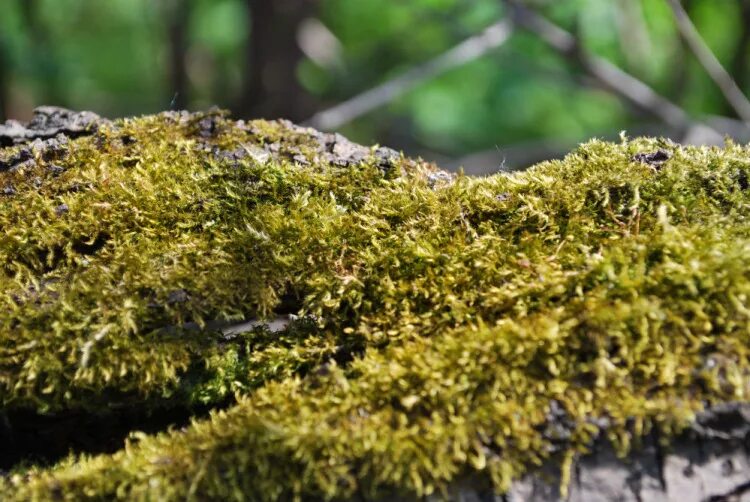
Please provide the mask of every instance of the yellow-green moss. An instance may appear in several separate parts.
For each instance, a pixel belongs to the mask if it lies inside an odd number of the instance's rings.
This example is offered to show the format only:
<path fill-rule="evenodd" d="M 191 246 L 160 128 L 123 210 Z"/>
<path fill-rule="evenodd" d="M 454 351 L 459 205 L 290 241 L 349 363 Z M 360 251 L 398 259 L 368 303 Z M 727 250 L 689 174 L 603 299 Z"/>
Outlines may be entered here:
<path fill-rule="evenodd" d="M 180 122 L 167 115 L 119 122 L 95 136 L 72 141 L 53 175 L 46 161 L 0 177 L 15 193 L 0 199 L 0 264 L 0 406 L 48 411 L 119 405 L 158 406 L 173 401 L 215 403 L 236 395 L 236 404 L 183 430 L 135 438 L 119 453 L 89 458 L 73 457 L 52 469 L 26 469 L 0 480 L 0 495 L 7 499 L 121 498 L 130 500 L 339 498 L 431 493 L 466 475 L 487 475 L 499 491 L 542 460 L 584 449 L 598 433 L 607 435 L 623 452 L 652 426 L 674 433 L 707 403 L 748 399 L 750 339 L 750 224 L 750 149 L 730 144 L 723 149 L 686 147 L 646 138 L 614 144 L 592 140 L 561 161 L 545 163 L 521 174 L 449 179 L 423 163 L 400 159 L 392 170 L 384 170 L 374 155 L 347 166 L 325 161 L 311 136 L 278 123 L 255 122 L 245 127 L 215 116 L 215 134 L 202 139 L 196 119 Z M 226 341 L 214 330 L 163 330 L 187 322 L 272 316 L 284 297 L 314 320 L 281 335 L 260 330 Z M 238 159 L 220 153 L 276 142 L 281 154 L 269 160 L 255 154 Z M 649 163 L 641 154 L 661 150 L 671 157 L 665 163 Z M 355 357 L 350 363 L 335 364 L 342 351 Z"/>

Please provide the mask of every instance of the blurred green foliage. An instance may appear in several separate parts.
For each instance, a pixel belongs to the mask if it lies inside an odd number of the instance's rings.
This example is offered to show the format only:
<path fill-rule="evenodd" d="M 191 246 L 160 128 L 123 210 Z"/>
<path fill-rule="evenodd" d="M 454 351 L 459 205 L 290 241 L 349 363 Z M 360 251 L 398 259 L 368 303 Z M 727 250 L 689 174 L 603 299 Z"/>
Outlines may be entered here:
<path fill-rule="evenodd" d="M 190 109 L 204 109 L 214 104 L 244 115 L 237 105 L 248 90 L 242 77 L 253 1 L 233 0 L 107 0 L 7 0 L 0 21 L 0 84 L 5 81 L 5 115 L 25 119 L 34 105 L 53 103 L 119 117 L 168 109 L 175 92 L 170 83 L 168 26 L 176 8 L 189 8 L 185 57 Z M 593 85 L 572 63 L 549 50 L 536 36 L 518 31 L 508 43 L 491 54 L 422 85 L 384 107 L 349 124 L 342 131 L 360 141 L 416 146 L 454 156 L 502 144 L 506 145 L 542 138 L 577 140 L 627 129 L 654 119 L 635 114 L 616 97 Z M 298 78 L 313 98 L 317 110 L 336 104 L 441 53 L 505 15 L 500 0 L 311 0 L 312 14 L 338 39 L 338 65 L 320 65 L 307 58 L 295 62 Z M 695 116 L 732 114 L 719 91 L 680 41 L 666 0 L 534 0 L 528 2 L 556 23 L 579 36 L 586 49 L 604 57 L 644 81 Z M 750 79 L 749 0 L 689 0 L 682 2 L 711 49 L 747 92 Z"/>

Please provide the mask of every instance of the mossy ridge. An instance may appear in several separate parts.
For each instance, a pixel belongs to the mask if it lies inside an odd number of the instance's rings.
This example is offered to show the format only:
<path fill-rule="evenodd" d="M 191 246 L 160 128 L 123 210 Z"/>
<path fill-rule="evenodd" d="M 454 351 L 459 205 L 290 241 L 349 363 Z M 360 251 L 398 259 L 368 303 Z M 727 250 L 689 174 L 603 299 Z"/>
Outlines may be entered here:
<path fill-rule="evenodd" d="M 143 438 L 116 455 L 74 460 L 50 472 L 30 471 L 6 481 L 19 499 L 51 496 L 78 499 L 87 495 L 142 500 L 202 499 L 271 500 L 301 497 L 306 499 L 386 496 L 393 493 L 422 495 L 441 488 L 459 476 L 479 472 L 491 477 L 500 492 L 533 465 L 569 449 L 582 452 L 596 434 L 604 433 L 624 451 L 653 425 L 671 434 L 687 423 L 704 402 L 747 398 L 746 378 L 736 380 L 729 375 L 747 376 L 747 342 L 712 354 L 737 354 L 737 360 L 719 370 L 705 365 L 705 345 L 692 347 L 693 335 L 706 332 L 705 319 L 691 316 L 697 295 L 689 292 L 661 302 L 664 285 L 658 278 L 671 273 L 672 261 L 657 264 L 652 274 L 636 278 L 644 296 L 634 304 L 620 300 L 623 290 L 606 281 L 566 307 L 547 313 L 463 328 L 390 346 L 383 351 L 370 351 L 345 369 L 332 365 L 312 377 L 270 383 L 226 412 L 222 412 L 183 431 Z M 658 244 L 674 253 L 675 261 L 697 262 L 721 284 L 729 297 L 748 293 L 750 286 L 738 265 L 750 242 L 725 242 L 709 249 L 695 245 L 718 236 L 716 232 L 697 232 L 676 242 L 666 233 Z M 728 339 L 746 334 L 747 313 L 729 307 L 727 313 Z M 646 324 L 645 332 L 671 344 L 666 353 L 653 355 L 634 334 Z M 608 332 L 619 349 L 590 347 L 609 342 L 596 336 Z M 646 259 L 647 250 L 640 249 L 627 258 Z M 590 272 L 594 277 L 607 271 L 599 265 Z M 616 361 L 625 354 L 635 354 L 620 364 Z M 664 321 L 660 327 L 648 326 L 655 319 Z"/>
<path fill-rule="evenodd" d="M 58 492 L 73 498 L 83 493 L 145 497 L 197 495 L 272 498 L 279 493 L 327 497 L 392 490 L 424 494 L 471 469 L 489 470 L 500 490 L 530 465 L 556 451 L 555 442 L 544 430 L 553 401 L 564 408 L 570 430 L 560 440 L 566 448 L 582 448 L 597 431 L 587 419 L 605 417 L 611 423 L 606 432 L 624 448 L 654 421 L 668 431 L 681 424 L 705 402 L 745 398 L 748 273 L 742 262 L 748 251 L 748 196 L 746 182 L 750 164 L 748 149 L 729 144 L 724 150 L 685 148 L 649 139 L 617 145 L 592 141 L 561 162 L 545 163 L 524 174 L 474 180 L 463 177 L 440 187 L 428 176 L 403 176 L 369 191 L 350 212 L 324 189 L 331 180 L 317 179 L 322 190 L 280 198 L 286 218 L 256 221 L 250 232 L 276 242 L 301 241 L 306 267 L 318 271 L 295 283 L 306 294 L 304 309 L 326 320 L 324 333 L 350 336 L 354 345 L 387 347 L 383 353 L 369 351 L 345 370 L 326 364 L 312 377 L 270 383 L 229 411 L 179 433 L 148 438 L 118 454 L 7 481 L 22 496 Z M 673 158 L 659 170 L 632 159 L 638 152 L 667 148 Z M 165 461 L 152 456 L 157 452 L 173 451 Z M 289 173 L 302 172 L 288 164 Z"/>
<path fill-rule="evenodd" d="M 108 406 L 178 393 L 208 401 L 223 398 L 270 373 L 291 375 L 300 364 L 309 366 L 337 348 L 330 337 L 322 338 L 307 350 L 299 343 L 299 357 L 284 349 L 290 344 L 262 335 L 246 335 L 229 345 L 214 332 L 164 332 L 164 326 L 215 319 L 226 320 L 269 316 L 287 290 L 294 293 L 307 276 L 319 274 L 304 262 L 313 250 L 294 244 L 307 226 L 333 226 L 343 207 L 355 205 L 390 177 L 370 159 L 345 167 L 320 161 L 311 138 L 280 123 L 260 121 L 241 126 L 218 115 L 178 116 L 168 114 L 120 122 L 92 137 L 70 141 L 61 159 L 43 160 L 3 174 L 0 182 L 12 192 L 3 199 L 2 228 L 6 229 L 0 249 L 2 299 L 0 329 L 6 341 L 0 354 L 0 396 L 5 406 L 34 407 L 41 411 Z M 253 359 L 268 361 L 256 374 L 225 380 L 217 397 L 195 385 L 196 380 L 211 379 L 210 387 L 216 389 L 215 376 L 231 372 L 247 346 L 253 347 Z M 280 152 L 275 159 L 232 158 L 252 147 L 256 149 L 269 142 Z M 430 168 L 399 160 L 392 173 L 411 167 L 412 176 Z M 311 209 L 295 210 L 313 192 Z M 265 340 L 267 351 L 259 351 L 255 339 Z M 293 163 L 283 159 L 287 151 L 299 159 Z M 201 374 L 183 378 L 189 367 Z M 285 339 L 301 338 L 298 330 Z M 192 388 L 180 389 L 181 378 Z M 199 369 L 206 362 L 217 368 Z"/>

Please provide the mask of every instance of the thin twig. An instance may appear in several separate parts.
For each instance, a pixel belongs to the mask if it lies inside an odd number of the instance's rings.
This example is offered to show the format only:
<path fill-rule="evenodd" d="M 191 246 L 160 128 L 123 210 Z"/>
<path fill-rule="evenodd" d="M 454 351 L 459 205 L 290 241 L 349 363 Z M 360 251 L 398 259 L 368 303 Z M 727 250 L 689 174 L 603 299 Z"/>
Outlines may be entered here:
<path fill-rule="evenodd" d="M 679 0 L 667 0 L 672 10 L 679 32 L 691 50 L 705 70 L 722 92 L 728 102 L 743 121 L 750 123 L 750 102 L 731 76 L 724 68 L 698 32 Z"/>
<path fill-rule="evenodd" d="M 575 60 L 588 73 L 611 90 L 642 110 L 656 117 L 676 130 L 686 131 L 695 123 L 684 110 L 659 94 L 648 85 L 624 71 L 605 59 L 583 51 L 576 37 L 549 21 L 540 14 L 522 5 L 515 0 L 503 0 L 510 8 L 514 21 L 520 26 L 535 34 L 555 50 L 567 57 Z"/>
<path fill-rule="evenodd" d="M 309 119 L 306 124 L 318 129 L 327 130 L 336 129 L 369 112 L 390 102 L 420 84 L 446 72 L 479 58 L 504 44 L 512 32 L 512 24 L 507 20 L 503 20 L 490 26 L 478 34 L 468 38 L 442 54 L 422 64 L 411 69 L 391 80 L 379 85 L 329 109 L 319 112 Z"/>
<path fill-rule="evenodd" d="M 614 5 L 616 9 L 615 19 L 621 46 L 624 48 L 623 53 L 627 60 L 631 68 L 636 68 L 642 71 L 647 68 L 647 64 L 649 60 L 648 56 L 652 49 L 652 45 L 648 31 L 645 26 L 641 2 L 630 0 L 616 0 Z"/>
<path fill-rule="evenodd" d="M 158 330 L 161 334 L 174 334 L 180 331 L 190 332 L 203 331 L 215 331 L 220 332 L 225 339 L 230 339 L 239 334 L 251 331 L 260 327 L 265 327 L 270 331 L 275 333 L 286 330 L 294 319 L 292 316 L 278 316 L 274 318 L 267 320 L 254 319 L 237 322 L 233 322 L 218 320 L 207 321 L 202 328 L 197 322 L 188 322 L 178 326 L 176 325 L 167 326 Z"/>

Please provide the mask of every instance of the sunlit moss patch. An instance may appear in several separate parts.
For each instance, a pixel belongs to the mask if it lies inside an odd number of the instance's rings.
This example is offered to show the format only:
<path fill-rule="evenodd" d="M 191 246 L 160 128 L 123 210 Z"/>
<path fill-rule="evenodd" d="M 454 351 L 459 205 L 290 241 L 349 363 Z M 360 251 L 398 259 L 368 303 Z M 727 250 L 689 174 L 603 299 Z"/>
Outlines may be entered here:
<path fill-rule="evenodd" d="M 124 449 L 112 455 L 72 457 L 53 468 L 19 468 L 0 480 L 5 498 L 256 499 L 383 497 L 432 494 L 467 476 L 485 476 L 500 493 L 525 472 L 548 459 L 562 462 L 604 435 L 624 453 L 654 426 L 668 435 L 677 432 L 706 404 L 747 399 L 750 345 L 750 224 L 750 150 L 746 147 L 698 148 L 647 139 L 587 143 L 560 161 L 545 163 L 519 174 L 474 178 L 448 175 L 424 163 L 402 158 L 385 149 L 367 149 L 280 122 L 237 123 L 219 115 L 165 115 L 116 122 L 93 136 L 70 141 L 51 161 L 42 157 L 0 174 L 0 223 L 0 292 L 0 406 L 41 412 L 123 406 L 235 403 L 186 428 L 153 436 L 135 435 Z M 281 332 L 262 328 L 227 338 L 214 323 L 271 318 L 291 313 L 299 319 Z M 0 155 L 17 155 L 18 146 Z"/>

